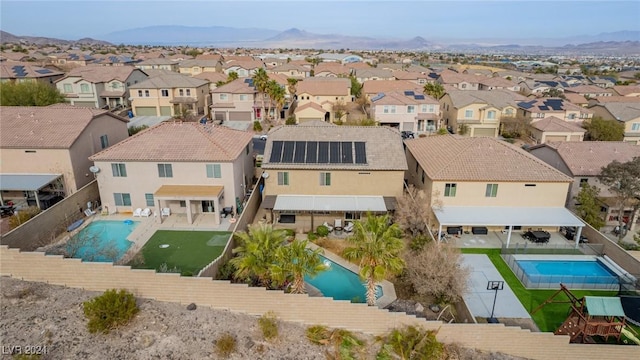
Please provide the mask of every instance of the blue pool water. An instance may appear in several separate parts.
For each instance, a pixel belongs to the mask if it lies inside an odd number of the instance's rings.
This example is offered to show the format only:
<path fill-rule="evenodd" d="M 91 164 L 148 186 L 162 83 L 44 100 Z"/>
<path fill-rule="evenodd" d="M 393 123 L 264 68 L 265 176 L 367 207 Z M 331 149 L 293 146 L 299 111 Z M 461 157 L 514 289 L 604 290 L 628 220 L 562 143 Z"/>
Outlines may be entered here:
<path fill-rule="evenodd" d="M 133 242 L 127 240 L 127 238 L 139 223 L 135 221 L 112 221 L 96 220 L 80 231 L 67 245 L 67 251 L 75 254 L 74 258 L 80 258 L 84 261 L 103 262 L 114 262 L 120 259 L 127 251 L 132 246 Z M 77 250 L 73 248 L 77 246 Z"/>
<path fill-rule="evenodd" d="M 348 300 L 354 302 L 366 302 L 366 289 L 358 274 L 354 273 L 338 264 L 322 256 L 321 257 L 322 261 L 330 267 L 327 270 L 322 272 L 314 278 L 305 277 L 305 281 L 319 290 L 326 297 L 331 297 L 337 300 Z M 379 285 L 377 288 L 376 298 L 382 297 L 382 290 Z"/>
<path fill-rule="evenodd" d="M 596 260 L 588 261 L 548 260 L 515 260 L 531 282 L 561 283 L 605 284 L 610 284 L 617 283 L 617 276 L 607 266 Z"/>

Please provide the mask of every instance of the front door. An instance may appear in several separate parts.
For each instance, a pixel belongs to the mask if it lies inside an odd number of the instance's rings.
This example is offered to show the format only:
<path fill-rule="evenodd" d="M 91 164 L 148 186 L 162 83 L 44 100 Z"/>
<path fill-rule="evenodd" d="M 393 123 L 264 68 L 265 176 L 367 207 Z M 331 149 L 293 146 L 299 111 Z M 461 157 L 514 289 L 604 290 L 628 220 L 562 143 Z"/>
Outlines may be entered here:
<path fill-rule="evenodd" d="M 214 212 L 214 202 L 212 201 L 202 201 L 202 209 L 203 213 L 210 213 Z"/>

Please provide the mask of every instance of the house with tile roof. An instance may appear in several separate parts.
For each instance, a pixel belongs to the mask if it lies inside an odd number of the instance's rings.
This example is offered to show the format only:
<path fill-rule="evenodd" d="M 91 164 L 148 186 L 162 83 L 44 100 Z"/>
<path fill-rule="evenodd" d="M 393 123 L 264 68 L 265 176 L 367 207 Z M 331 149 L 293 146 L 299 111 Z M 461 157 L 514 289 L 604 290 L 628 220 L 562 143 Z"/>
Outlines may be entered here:
<path fill-rule="evenodd" d="M 306 78 L 310 76 L 310 68 L 301 65 L 289 63 L 284 64 L 280 65 L 274 67 L 269 70 L 269 73 L 277 74 L 285 76 L 288 78 L 301 79 Z"/>
<path fill-rule="evenodd" d="M 428 71 L 424 73 L 420 72 L 414 71 L 395 70 L 392 74 L 396 80 L 404 80 L 409 81 L 416 84 L 424 86 L 429 82 L 434 82 L 437 77 L 437 74 Z"/>
<path fill-rule="evenodd" d="M 112 109 L 130 106 L 130 99 L 129 87 L 147 79 L 148 75 L 141 70 L 132 66 L 110 66 L 88 65 L 90 66 L 78 67 L 71 70 L 62 78 L 56 81 L 55 85 L 60 92 L 65 96 L 67 101 L 72 105 L 77 106 Z"/>
<path fill-rule="evenodd" d="M 255 103 L 258 97 L 257 92 L 252 80 L 248 78 L 240 78 L 221 86 L 211 91 L 211 115 L 213 120 L 221 122 L 230 121 L 254 121 L 258 118 L 261 104 Z"/>
<path fill-rule="evenodd" d="M 595 186 L 600 190 L 599 197 L 602 207 L 602 217 L 608 226 L 614 226 L 618 225 L 619 208 L 614 195 L 607 186 L 600 183 L 598 178 L 602 169 L 615 160 L 622 163 L 630 161 L 635 157 L 640 156 L 640 146 L 627 142 L 553 142 L 535 146 L 530 148 L 529 153 L 574 179 L 573 183 L 569 189 L 566 206 L 570 208 L 575 208 L 575 196 L 580 192 L 580 187 L 584 184 Z M 624 211 L 625 222 L 637 225 L 637 214 L 636 221 L 630 221 L 633 215 L 633 206 L 627 206 Z"/>
<path fill-rule="evenodd" d="M 461 90 L 453 89 L 446 92 L 439 101 L 443 124 L 456 133 L 463 133 L 462 135 L 473 137 L 484 136 L 497 137 L 499 132 L 501 118 L 515 116 L 517 112 L 517 103 L 526 99 L 526 98 L 512 91 L 499 89 L 490 91 L 478 90 Z"/>
<path fill-rule="evenodd" d="M 616 120 L 624 124 L 624 141 L 635 143 L 640 145 L 640 98 L 637 97 L 638 101 L 630 102 L 611 102 L 599 103 L 589 107 L 589 110 L 593 112 L 595 116 L 599 116 L 606 120 Z"/>
<path fill-rule="evenodd" d="M 179 62 L 178 67 L 178 72 L 185 75 L 194 76 L 204 72 L 222 72 L 222 62 L 219 60 L 190 59 Z"/>
<path fill-rule="evenodd" d="M 567 122 L 561 119 L 552 116 L 545 118 L 530 122 L 529 131 L 529 136 L 539 144 L 548 142 L 569 141 L 583 141 L 586 130 L 580 126 L 574 123 Z"/>
<path fill-rule="evenodd" d="M 336 62 L 342 64 L 356 63 L 363 62 L 363 58 L 358 55 L 346 53 L 322 53 L 316 56 L 324 62 Z"/>
<path fill-rule="evenodd" d="M 448 85 L 460 90 L 479 90 L 480 82 L 484 76 L 480 76 L 469 74 L 465 74 L 459 73 L 448 69 L 444 69 L 439 75 L 437 82 L 443 85 Z"/>
<path fill-rule="evenodd" d="M 7 62 L 2 62 L 0 65 L 0 82 L 10 82 L 14 83 L 27 82 L 39 82 L 51 85 L 53 88 L 56 81 L 64 76 L 63 72 L 37 66 L 31 63 Z"/>
<path fill-rule="evenodd" d="M 609 89 L 604 89 L 600 87 L 593 85 L 578 85 L 576 86 L 572 86 L 564 88 L 564 93 L 569 93 L 578 94 L 589 98 L 596 97 L 605 97 L 613 95 L 613 91 Z"/>
<path fill-rule="evenodd" d="M 517 103 L 519 116 L 533 119 L 534 122 L 537 119 L 541 119 L 552 116 L 569 122 L 580 123 L 593 117 L 593 112 L 590 110 L 580 106 L 573 104 L 566 100 L 561 98 L 538 98 L 540 99 L 527 100 L 521 101 Z"/>
<path fill-rule="evenodd" d="M 363 83 L 367 81 L 384 80 L 395 80 L 395 77 L 391 71 L 389 70 L 373 68 L 367 68 L 365 69 L 357 69 L 354 74 L 356 78 L 359 83 Z"/>
<path fill-rule="evenodd" d="M 138 61 L 131 57 L 123 54 L 116 55 L 112 54 L 107 55 L 95 55 L 95 59 L 90 63 L 102 66 L 118 66 L 133 65 Z"/>
<path fill-rule="evenodd" d="M 332 78 L 345 76 L 349 76 L 352 72 L 351 68 L 339 63 L 329 62 L 322 62 L 314 67 L 313 70 L 314 77 L 330 77 Z"/>
<path fill-rule="evenodd" d="M 41 206 L 57 196 L 71 195 L 94 179 L 89 169 L 92 164 L 88 157 L 128 137 L 127 120 L 104 110 L 76 107 L 65 104 L 58 104 L 44 107 L 8 107 L 4 106 L 0 108 L 0 149 L 2 165 L 0 172 L 1 176 L 9 174 L 17 181 L 0 180 L 1 199 L 12 200 L 17 204 L 24 199 L 24 193 L 28 194 L 26 200 L 29 204 Z"/>
<path fill-rule="evenodd" d="M 217 84 L 220 82 L 226 82 L 228 78 L 229 77 L 225 74 L 220 72 L 202 72 L 202 73 L 192 76 L 195 78 L 205 80 L 209 82 L 209 86 L 210 92 L 218 87 Z"/>
<path fill-rule="evenodd" d="M 162 57 L 158 58 L 153 58 L 144 60 L 135 64 L 134 66 L 144 71 L 149 70 L 153 70 L 158 69 L 171 71 L 178 72 L 178 61 L 177 61 Z"/>
<path fill-rule="evenodd" d="M 221 71 L 227 75 L 228 75 L 232 72 L 236 72 L 240 78 L 252 77 L 259 68 L 267 69 L 265 65 L 261 60 L 253 60 L 252 58 L 244 56 L 248 60 L 226 60 L 225 56 L 226 63 L 222 64 Z"/>
<path fill-rule="evenodd" d="M 629 97 L 640 97 L 640 86 L 636 85 L 627 85 L 625 86 L 617 85 L 613 87 L 614 95 L 624 96 Z"/>
<path fill-rule="evenodd" d="M 266 145 L 262 166 L 264 182 L 262 208 L 265 212 L 259 213 L 278 226 L 308 231 L 326 222 L 332 225 L 339 218 L 343 225 L 369 213 L 386 213 L 395 209 L 395 198 L 402 196 L 404 173 L 407 169 L 401 137 L 398 131 L 387 127 L 337 126 L 319 122 L 277 127 L 270 132 Z"/>
<path fill-rule="evenodd" d="M 499 237 L 507 247 L 512 242 L 525 241 L 519 236 L 512 237 L 512 232 L 519 229 L 540 228 L 556 232 L 560 226 L 583 226 L 582 222 L 569 212 L 564 206 L 572 178 L 516 146 L 494 138 L 486 137 L 464 137 L 456 135 L 439 135 L 405 140 L 406 154 L 408 168 L 406 179 L 418 189 L 424 191 L 432 209 L 436 232 L 440 234 L 447 230 L 452 233 L 481 230 L 485 232 L 506 230 Z"/>
<path fill-rule="evenodd" d="M 138 208 L 150 208 L 157 214 L 156 221 L 162 222 L 161 209 L 170 209 L 170 214 L 186 214 L 188 222 L 192 223 L 199 215 L 213 214 L 213 225 L 219 225 L 223 208 L 233 207 L 235 213 L 239 204 L 242 206 L 247 189 L 252 185 L 253 176 L 252 133 L 235 130 L 222 126 L 192 122 L 171 121 L 162 123 L 140 132 L 113 146 L 90 157 L 100 170 L 96 175 L 99 186 L 102 204 L 107 206 L 110 212 L 130 213 Z"/>
<path fill-rule="evenodd" d="M 334 109 L 334 105 L 339 104 L 350 104 L 353 100 L 350 92 L 351 86 L 351 81 L 347 78 L 320 78 L 312 77 L 302 80 L 296 84 L 296 91 L 297 105 L 294 114 L 298 123 L 313 121 L 326 121 L 332 123 L 341 119 L 336 119 Z"/>
<path fill-rule="evenodd" d="M 383 126 L 390 126 L 402 131 L 409 131 L 420 134 L 423 133 L 434 133 L 440 126 L 440 111 L 438 101 L 430 96 L 418 91 L 405 91 L 401 92 L 393 92 L 381 93 L 371 99 L 371 116 L 378 123 Z"/>
<path fill-rule="evenodd" d="M 423 92 L 424 85 L 420 84 L 407 80 L 378 80 L 374 81 L 368 81 L 364 83 L 363 82 L 362 93 L 370 100 L 379 94 L 391 92 L 402 92 L 406 91 Z"/>
<path fill-rule="evenodd" d="M 208 115 L 210 102 L 209 89 L 209 82 L 205 80 L 191 77 L 186 75 L 178 74 L 166 74 L 152 77 L 146 80 L 130 86 L 131 100 L 132 110 L 135 116 L 181 116 L 186 112 L 194 116 Z"/>

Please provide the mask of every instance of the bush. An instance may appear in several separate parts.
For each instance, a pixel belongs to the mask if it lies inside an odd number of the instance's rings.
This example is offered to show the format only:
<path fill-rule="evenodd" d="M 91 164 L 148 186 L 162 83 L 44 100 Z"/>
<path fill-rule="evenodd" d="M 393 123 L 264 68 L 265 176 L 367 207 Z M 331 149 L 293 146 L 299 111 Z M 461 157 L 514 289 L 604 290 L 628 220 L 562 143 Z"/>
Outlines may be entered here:
<path fill-rule="evenodd" d="M 297 123 L 296 118 L 292 116 L 291 116 L 287 118 L 285 122 L 286 125 L 296 125 Z"/>
<path fill-rule="evenodd" d="M 230 262 L 227 262 L 221 266 L 218 271 L 218 275 L 215 279 L 226 280 L 233 280 L 233 276 L 236 270 L 235 266 Z"/>
<path fill-rule="evenodd" d="M 10 229 L 14 229 L 23 224 L 41 212 L 39 208 L 35 206 L 31 206 L 27 208 L 19 210 L 14 215 L 9 218 L 9 223 Z"/>
<path fill-rule="evenodd" d="M 318 239 L 318 235 L 315 233 L 311 232 L 310 231 L 307 235 L 308 240 L 310 241 L 314 241 Z"/>
<path fill-rule="evenodd" d="M 216 341 L 216 352 L 221 356 L 225 358 L 229 357 L 232 353 L 236 351 L 236 347 L 237 343 L 236 338 L 227 332 L 219 337 Z"/>
<path fill-rule="evenodd" d="M 291 229 L 284 229 L 286 235 L 290 240 L 294 240 L 295 238 L 295 230 Z"/>
<path fill-rule="evenodd" d="M 436 339 L 436 332 L 431 330 L 428 331 L 418 327 L 410 326 L 403 329 L 395 329 L 391 331 L 389 335 L 384 338 L 384 342 L 381 349 L 377 355 L 377 359 L 394 359 L 398 358 L 405 359 L 443 359 L 445 356 L 443 344 Z"/>
<path fill-rule="evenodd" d="M 440 135 L 444 135 L 449 134 L 448 130 L 446 128 L 442 127 L 438 129 L 437 134 Z"/>
<path fill-rule="evenodd" d="M 328 359 L 355 359 L 364 358 L 364 354 L 366 351 L 366 343 L 358 338 L 348 330 L 340 329 L 329 330 L 326 326 L 317 325 L 307 328 L 306 335 L 310 342 L 320 345 L 331 345 L 333 349 L 327 350 L 326 354 Z"/>
<path fill-rule="evenodd" d="M 419 251 L 423 249 L 425 245 L 431 241 L 430 237 L 426 235 L 417 235 L 411 239 L 409 246 L 411 250 L 415 251 Z"/>
<path fill-rule="evenodd" d="M 260 327 L 264 337 L 268 340 L 274 339 L 278 337 L 278 325 L 276 315 L 272 312 L 268 312 L 258 319 L 259 328 Z"/>
<path fill-rule="evenodd" d="M 169 268 L 167 263 L 165 262 L 160 265 L 157 270 L 158 273 L 181 273 L 181 270 L 175 266 L 173 268 Z"/>
<path fill-rule="evenodd" d="M 138 313 L 139 309 L 136 303 L 136 300 L 133 294 L 123 289 L 119 291 L 115 289 L 106 290 L 103 295 L 96 297 L 89 301 L 83 303 L 84 313 L 89 320 L 88 325 L 89 332 L 94 333 L 98 332 L 107 333 L 112 329 L 118 326 L 126 324 Z"/>
<path fill-rule="evenodd" d="M 128 129 L 129 136 L 135 135 L 137 133 L 150 127 L 147 125 L 142 125 L 140 126 L 132 126 L 132 127 Z"/>
<path fill-rule="evenodd" d="M 329 230 L 326 226 L 322 225 L 321 225 L 316 228 L 316 234 L 320 237 L 324 237 L 328 236 L 329 232 Z"/>
<path fill-rule="evenodd" d="M 257 121 L 254 121 L 253 125 L 253 129 L 254 131 L 258 131 L 258 132 L 263 130 L 262 126 L 261 125 L 260 121 L 256 120 Z"/>

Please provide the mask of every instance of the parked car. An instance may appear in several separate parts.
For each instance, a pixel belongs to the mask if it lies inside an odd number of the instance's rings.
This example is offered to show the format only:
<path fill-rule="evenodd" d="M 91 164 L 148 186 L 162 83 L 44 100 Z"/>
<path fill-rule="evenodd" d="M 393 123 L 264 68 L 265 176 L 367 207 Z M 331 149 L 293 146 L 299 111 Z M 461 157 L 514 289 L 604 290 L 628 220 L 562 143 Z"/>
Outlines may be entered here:
<path fill-rule="evenodd" d="M 564 235 L 566 239 L 574 241 L 573 240 L 575 239 L 576 229 L 575 227 L 560 227 L 560 232 Z M 580 238 L 580 243 L 586 243 L 589 241 L 588 240 L 585 236 L 581 235 Z"/>
<path fill-rule="evenodd" d="M 405 139 L 411 139 L 415 138 L 415 134 L 411 131 L 402 131 L 401 134 L 402 138 Z"/>

